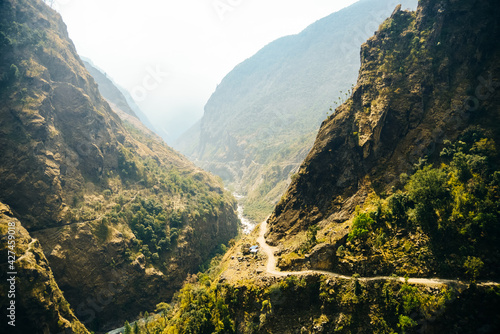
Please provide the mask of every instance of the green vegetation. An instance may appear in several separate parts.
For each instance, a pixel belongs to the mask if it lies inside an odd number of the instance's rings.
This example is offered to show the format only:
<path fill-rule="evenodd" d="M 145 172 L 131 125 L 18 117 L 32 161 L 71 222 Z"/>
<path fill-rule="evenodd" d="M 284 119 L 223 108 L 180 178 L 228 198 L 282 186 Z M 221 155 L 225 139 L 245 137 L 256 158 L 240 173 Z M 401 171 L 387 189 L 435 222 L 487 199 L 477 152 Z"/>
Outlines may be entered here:
<path fill-rule="evenodd" d="M 73 222 L 86 221 L 95 221 L 95 235 L 103 242 L 108 239 L 111 227 L 123 230 L 123 226 L 127 226 L 133 232 L 132 247 L 127 250 L 125 255 L 132 261 L 140 252 L 144 255 L 147 262 L 156 266 L 165 267 L 169 264 L 162 261 L 172 249 L 180 235 L 189 227 L 197 223 L 205 223 L 224 214 L 225 204 L 232 201 L 228 193 L 213 191 L 202 173 L 194 176 L 190 172 L 181 173 L 175 169 L 168 170 L 151 158 L 140 160 L 130 154 L 120 168 L 122 169 L 118 177 L 111 172 L 105 181 L 107 185 L 103 191 L 101 201 L 90 195 L 75 196 L 74 207 L 69 212 L 65 218 Z M 205 245 L 208 241 L 203 243 L 210 255 L 215 246 Z M 124 170 L 124 165 L 133 166 Z"/>
<path fill-rule="evenodd" d="M 464 263 L 464 268 L 466 273 L 472 280 L 472 282 L 475 282 L 477 277 L 478 277 L 481 270 L 484 266 L 484 265 L 483 261 L 479 258 L 471 256 L 468 256 Z"/>
<path fill-rule="evenodd" d="M 351 280 L 333 279 L 322 276 L 309 276 L 301 278 L 294 276 L 283 278 L 271 285 L 263 285 L 246 284 L 237 286 L 217 283 L 217 277 L 210 274 L 198 274 L 197 282 L 186 284 L 176 296 L 172 304 L 159 304 L 159 309 L 167 305 L 166 311 L 156 315 L 149 321 L 139 320 L 138 333 L 276 333 L 306 328 L 309 333 L 315 328 L 321 327 L 323 332 L 332 333 L 355 333 L 367 328 L 373 333 L 415 333 L 423 327 L 437 331 L 450 327 L 449 322 L 456 322 L 455 328 L 459 331 L 474 328 L 481 321 L 487 321 L 493 328 L 497 328 L 500 324 L 494 317 L 494 307 L 499 304 L 500 289 L 496 288 L 479 289 L 474 286 L 464 290 L 459 290 L 449 287 L 429 288 L 392 281 L 364 283 L 354 276 Z M 462 318 L 465 308 L 472 305 L 479 308 L 473 311 L 475 320 Z M 481 298 L 493 303 L 488 306 L 481 302 Z"/>
<path fill-rule="evenodd" d="M 485 277 L 491 278 L 500 276 L 499 268 L 495 265 L 500 259 L 500 188 L 498 163 L 499 157 L 494 141 L 481 130 L 469 130 L 455 143 L 446 142 L 441 154 L 442 163 L 438 168 L 421 161 L 413 175 L 402 177 L 402 189 L 387 197 L 375 199 L 374 203 L 377 209 L 357 214 L 354 219 L 347 246 L 341 253 L 347 258 L 360 251 L 369 256 L 383 257 L 386 270 L 402 275 L 424 275 L 436 270 L 440 276 L 465 276 L 474 281 L 478 278 Z"/>
<path fill-rule="evenodd" d="M 308 228 L 306 235 L 307 240 L 303 242 L 299 247 L 299 252 L 301 255 L 307 253 L 318 243 L 317 236 L 319 229 L 318 225 L 313 225 Z"/>
<path fill-rule="evenodd" d="M 368 233 L 371 226 L 374 222 L 374 221 L 368 214 L 364 213 L 357 215 L 354 219 L 351 232 L 349 233 L 348 237 L 348 241 L 351 241 L 355 239 L 365 239 L 368 237 Z"/>

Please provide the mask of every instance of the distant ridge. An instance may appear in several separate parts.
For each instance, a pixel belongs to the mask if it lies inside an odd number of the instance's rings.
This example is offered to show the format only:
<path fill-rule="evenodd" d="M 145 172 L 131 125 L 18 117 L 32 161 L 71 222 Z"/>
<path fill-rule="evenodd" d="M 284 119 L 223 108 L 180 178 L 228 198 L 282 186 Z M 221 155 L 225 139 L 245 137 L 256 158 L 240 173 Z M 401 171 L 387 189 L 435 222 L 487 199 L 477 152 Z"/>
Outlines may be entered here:
<path fill-rule="evenodd" d="M 81 57 L 86 68 L 94 78 L 99 87 L 99 91 L 104 98 L 119 108 L 124 112 L 139 119 L 146 127 L 155 133 L 157 133 L 157 131 L 148 118 L 137 105 L 127 90 L 118 85 L 114 80 L 105 73 L 105 71 L 96 66 L 90 58 Z"/>

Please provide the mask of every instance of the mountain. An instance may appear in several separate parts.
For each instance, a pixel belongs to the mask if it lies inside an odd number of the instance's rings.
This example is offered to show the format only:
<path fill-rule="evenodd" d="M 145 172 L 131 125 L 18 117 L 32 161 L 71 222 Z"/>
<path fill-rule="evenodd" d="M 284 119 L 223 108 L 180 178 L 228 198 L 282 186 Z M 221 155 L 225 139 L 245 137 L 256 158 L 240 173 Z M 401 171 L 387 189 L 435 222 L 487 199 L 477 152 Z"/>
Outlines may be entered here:
<path fill-rule="evenodd" d="M 288 190 L 270 217 L 268 238 L 272 243 L 290 246 L 281 257 L 294 252 L 308 229 L 317 229 L 319 234 L 337 242 L 349 251 L 346 258 L 333 258 L 330 267 L 336 270 L 366 274 L 370 271 L 418 275 L 436 274 L 446 277 L 464 274 L 464 266 L 469 256 L 484 261 L 483 278 L 499 278 L 500 272 L 496 269 L 500 259 L 498 220 L 498 197 L 497 178 L 499 157 L 495 150 L 499 140 L 499 99 L 497 89 L 500 76 L 499 65 L 500 49 L 490 42 L 499 38 L 500 30 L 495 16 L 499 11 L 489 3 L 458 1 L 421 1 L 419 12 L 413 13 L 397 10 L 361 48 L 362 63 L 357 84 L 350 99 L 322 124 L 314 145 Z M 404 253 L 404 248 L 416 250 L 402 262 L 396 254 Z M 371 246 L 365 245 L 381 235 L 380 239 Z M 325 247 L 336 247 L 325 243 Z"/>
<path fill-rule="evenodd" d="M 498 312 L 500 305 L 500 155 L 498 151 L 500 140 L 500 81 L 499 8 L 493 2 L 462 0 L 420 0 L 416 12 L 404 11 L 398 6 L 375 34 L 361 48 L 361 70 L 351 96 L 322 123 L 314 145 L 270 218 L 230 249 L 218 267 L 185 284 L 171 307 L 162 308 L 163 315 L 141 323 L 141 332 L 158 330 L 168 332 L 219 333 L 496 333 L 500 331 Z M 251 254 L 251 245 L 258 245 L 256 254 Z"/>
<path fill-rule="evenodd" d="M 0 124 L 0 201 L 9 207 L 12 218 L 19 220 L 19 242 L 37 238 L 36 250 L 43 250 L 45 258 L 35 255 L 36 261 L 19 271 L 18 281 L 35 285 L 32 298 L 38 298 L 38 302 L 27 301 L 18 313 L 19 319 L 30 319 L 46 324 L 31 332 L 40 333 L 53 330 L 58 321 L 75 323 L 78 328 L 74 315 L 91 330 L 100 332 L 134 318 L 143 310 L 152 310 L 158 301 L 170 299 L 185 279 L 224 247 L 239 232 L 235 200 L 224 188 L 221 180 L 201 170 L 166 145 L 157 137 L 128 121 L 122 121 L 100 94 L 98 87 L 77 54 L 59 14 L 39 0 L 10 0 L 0 2 Z M 50 272 L 74 310 L 73 316 L 52 282 Z M 51 285 L 55 295 L 42 291 L 44 283 Z M 47 314 L 37 313 L 42 304 Z M 3 233 L 2 244 L 8 237 Z M 63 308 L 54 306 L 57 301 Z M 31 264 L 39 269 L 31 270 Z"/>
<path fill-rule="evenodd" d="M 222 177 L 233 190 L 246 196 L 245 203 L 245 215 L 259 222 L 269 215 L 287 186 L 291 175 L 295 173 L 311 148 L 318 128 L 331 108 L 345 100 L 355 82 L 359 68 L 359 47 L 392 12 L 396 4 L 392 1 L 363 0 L 316 22 L 297 35 L 283 37 L 267 45 L 256 54 L 234 68 L 222 81 L 206 104 L 203 119 L 178 140 L 175 147 L 202 167 Z M 416 1 L 401 1 L 405 7 L 415 8 Z"/>
<path fill-rule="evenodd" d="M 127 114 L 137 118 L 152 132 L 156 132 L 154 127 L 146 116 L 133 100 L 129 93 L 124 89 L 120 87 L 103 71 L 96 67 L 90 59 L 82 58 L 85 67 L 96 82 L 99 88 L 99 91 L 109 104 L 111 104 L 114 110 L 118 109 Z"/>

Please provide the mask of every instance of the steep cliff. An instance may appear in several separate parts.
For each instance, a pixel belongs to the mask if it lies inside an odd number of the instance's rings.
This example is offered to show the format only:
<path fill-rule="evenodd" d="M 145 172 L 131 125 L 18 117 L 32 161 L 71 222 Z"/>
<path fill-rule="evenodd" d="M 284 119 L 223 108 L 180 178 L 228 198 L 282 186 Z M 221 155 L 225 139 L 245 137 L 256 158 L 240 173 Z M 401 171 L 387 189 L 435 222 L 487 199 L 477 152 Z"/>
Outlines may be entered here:
<path fill-rule="evenodd" d="M 158 300 L 171 297 L 188 273 L 195 271 L 217 251 L 219 245 L 227 242 L 237 234 L 238 225 L 234 200 L 224 189 L 221 181 L 197 168 L 154 136 L 123 122 L 100 95 L 96 84 L 85 68 L 68 36 L 60 16 L 41 1 L 36 0 L 0 1 L 0 98 L 3 102 L 0 109 L 0 200 L 10 206 L 14 215 L 34 238 L 38 239 L 52 268 L 56 280 L 81 320 L 93 330 L 108 328 L 135 316 L 142 310 L 153 308 Z"/>
<path fill-rule="evenodd" d="M 381 1 L 363 0 L 312 24 L 299 34 L 281 38 L 264 47 L 256 54 L 235 67 L 222 81 L 205 106 L 205 113 L 200 122 L 179 139 L 175 147 L 202 167 L 219 175 L 238 193 L 245 195 L 245 214 L 259 222 L 269 215 L 288 185 L 291 175 L 295 173 L 311 148 L 319 126 L 331 109 L 345 100 L 356 79 L 359 68 L 359 47 L 392 12 L 397 2 L 387 0 Z M 416 0 L 399 1 L 406 8 L 416 8 Z"/>
<path fill-rule="evenodd" d="M 491 3 L 480 1 L 427 1 L 419 1 L 419 9 L 414 13 L 397 9 L 374 36 L 363 45 L 361 51 L 362 64 L 357 84 L 350 99 L 337 109 L 322 125 L 313 148 L 300 169 L 297 178 L 292 184 L 269 220 L 271 228 L 267 238 L 276 244 L 292 237 L 314 225 L 321 229 L 330 224 L 333 231 L 335 224 L 347 222 L 357 206 L 362 206 L 370 193 L 391 194 L 399 184 L 400 174 L 413 172 L 413 165 L 426 156 L 433 162 L 437 162 L 445 140 L 455 141 L 468 128 L 478 126 L 498 143 L 499 101 L 498 89 L 499 75 L 499 47 L 491 41 L 499 39 L 498 8 Z M 329 238 L 340 239 L 349 231 L 344 229 Z"/>

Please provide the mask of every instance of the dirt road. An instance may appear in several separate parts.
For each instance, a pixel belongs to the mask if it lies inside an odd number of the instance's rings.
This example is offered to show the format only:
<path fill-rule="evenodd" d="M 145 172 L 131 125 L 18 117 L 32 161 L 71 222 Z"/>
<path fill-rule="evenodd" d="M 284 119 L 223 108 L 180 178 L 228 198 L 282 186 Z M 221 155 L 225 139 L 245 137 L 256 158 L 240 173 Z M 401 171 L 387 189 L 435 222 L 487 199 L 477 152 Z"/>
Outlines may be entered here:
<path fill-rule="evenodd" d="M 267 244 L 264 236 L 267 231 L 267 220 L 260 224 L 260 228 L 259 235 L 257 239 L 262 251 L 266 254 L 268 259 L 266 267 L 266 272 L 271 275 L 277 276 L 300 275 L 317 274 L 326 275 L 337 278 L 351 279 L 353 277 L 326 271 L 315 270 L 295 271 L 278 271 L 276 268 L 276 258 L 274 254 L 277 248 Z M 409 278 L 407 283 L 429 286 L 436 286 L 453 284 L 468 285 L 468 281 L 436 278 Z M 378 276 L 373 277 L 359 277 L 359 281 L 381 281 L 394 280 L 402 282 L 406 282 L 404 277 Z M 500 285 L 498 282 L 479 282 L 478 285 L 484 286 L 491 285 Z"/>

